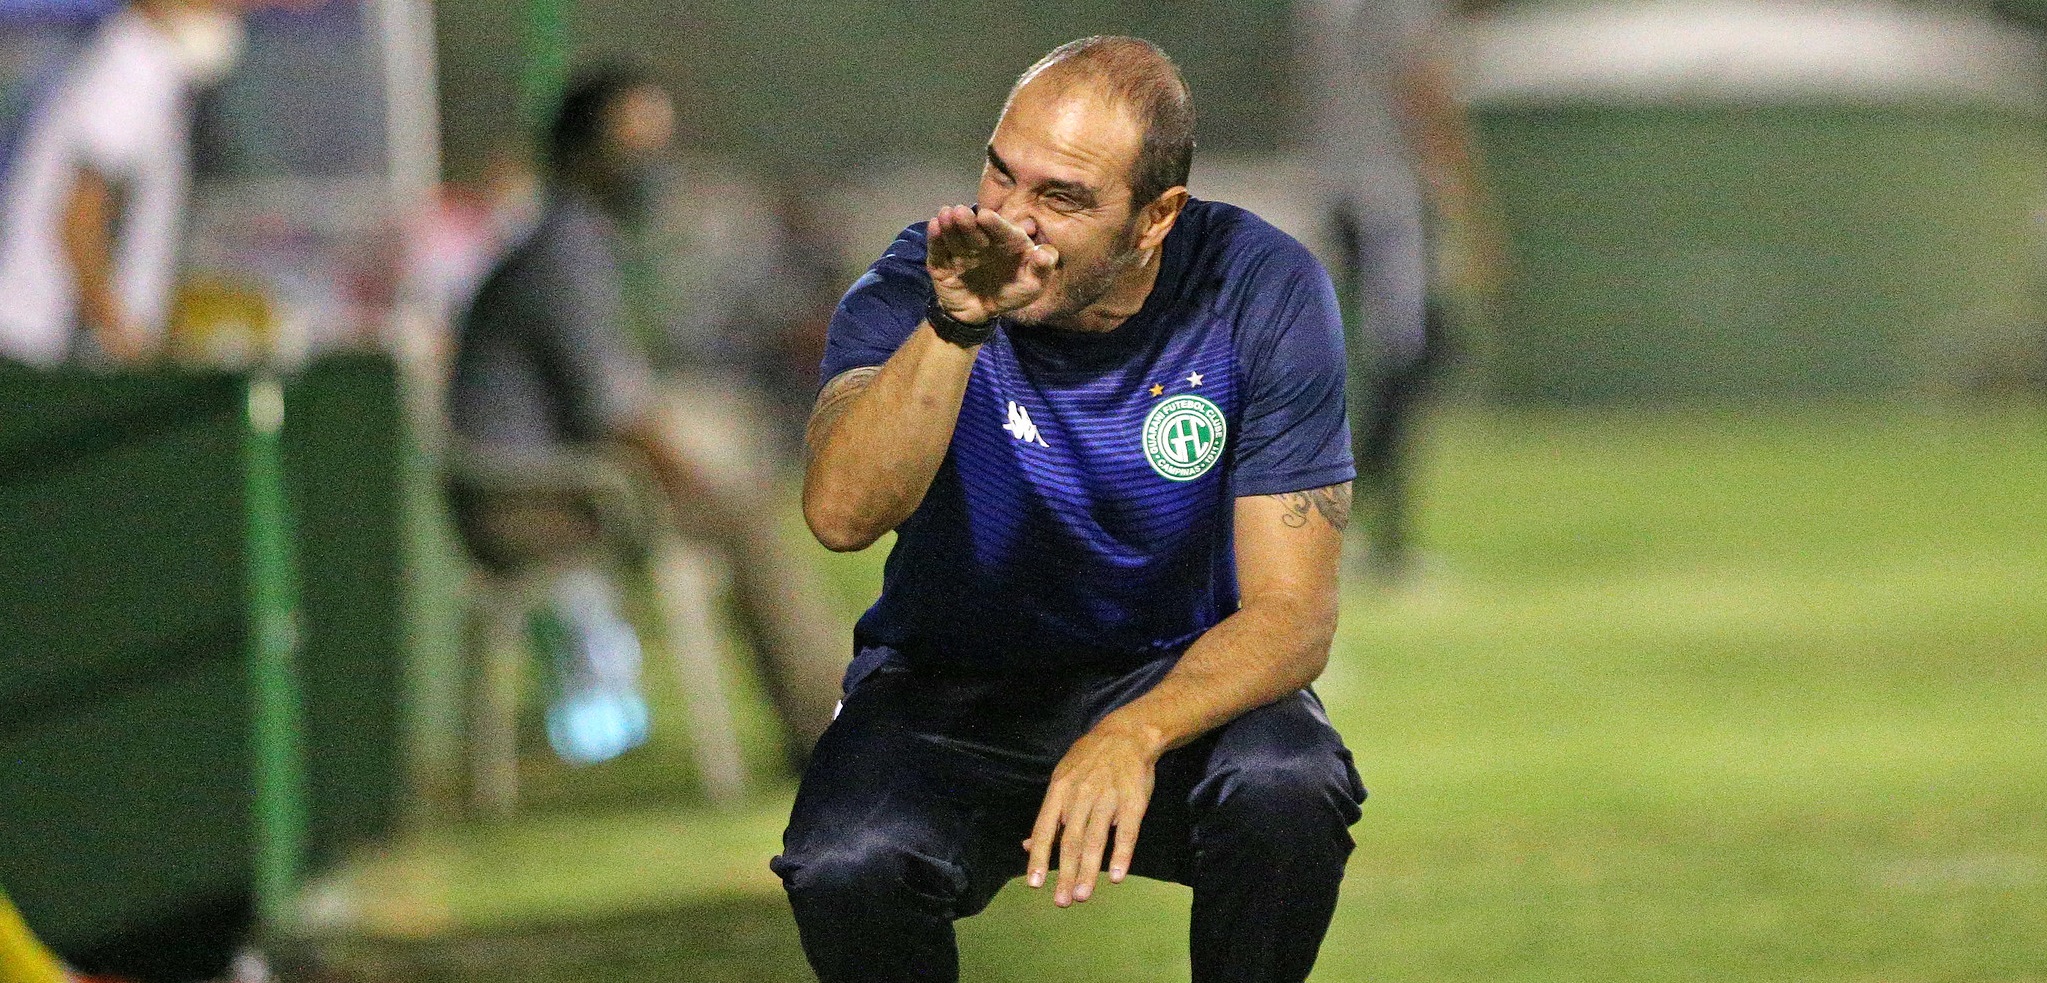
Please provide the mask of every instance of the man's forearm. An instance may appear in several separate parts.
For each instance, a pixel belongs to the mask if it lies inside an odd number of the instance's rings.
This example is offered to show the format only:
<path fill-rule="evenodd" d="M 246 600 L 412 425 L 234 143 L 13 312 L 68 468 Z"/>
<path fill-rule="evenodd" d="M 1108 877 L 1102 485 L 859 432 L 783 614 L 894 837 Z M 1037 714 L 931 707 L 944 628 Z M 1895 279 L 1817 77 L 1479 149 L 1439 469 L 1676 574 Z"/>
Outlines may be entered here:
<path fill-rule="evenodd" d="M 668 436 L 664 421 L 650 413 L 630 421 L 614 433 L 614 438 L 643 464 L 672 507 L 677 518 L 688 526 L 689 533 L 708 536 L 720 543 L 737 543 L 741 534 L 755 528 L 735 513 L 735 504 L 716 489 L 697 463 Z"/>
<path fill-rule="evenodd" d="M 815 410 L 807 437 L 808 453 L 803 499 L 805 519 L 821 543 L 837 552 L 863 549 L 908 518 L 922 500 L 947 453 L 978 347 L 965 348 L 939 339 L 928 324 L 922 324 L 880 370 L 862 378 L 850 372 L 828 385 Z"/>
<path fill-rule="evenodd" d="M 1335 605 L 1308 600 L 1248 604 L 1203 634 L 1151 691 L 1108 716 L 1097 726 L 1134 728 L 1156 755 L 1181 746 L 1251 710 L 1263 706 L 1311 684 L 1326 666 L 1336 623 Z"/>
<path fill-rule="evenodd" d="M 1241 600 L 1238 610 L 1201 635 L 1151 691 L 1105 718 L 1096 728 L 1126 728 L 1155 757 L 1311 683 L 1327 664 L 1339 611 L 1338 565 L 1352 497 L 1349 482 L 1305 490 L 1249 497 L 1236 500 L 1236 551 Z"/>

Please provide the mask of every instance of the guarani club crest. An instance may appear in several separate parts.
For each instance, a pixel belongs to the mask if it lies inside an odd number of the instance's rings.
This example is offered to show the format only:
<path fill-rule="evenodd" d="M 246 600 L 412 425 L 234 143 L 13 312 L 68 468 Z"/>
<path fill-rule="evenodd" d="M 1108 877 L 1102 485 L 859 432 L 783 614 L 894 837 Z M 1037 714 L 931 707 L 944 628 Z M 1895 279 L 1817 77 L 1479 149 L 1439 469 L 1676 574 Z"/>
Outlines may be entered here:
<path fill-rule="evenodd" d="M 1216 404 L 1201 395 L 1185 393 L 1165 399 L 1152 408 L 1144 420 L 1141 444 L 1148 461 L 1156 473 L 1171 481 L 1190 481 L 1207 472 L 1220 458 L 1224 449 L 1227 431 L 1224 414 Z"/>

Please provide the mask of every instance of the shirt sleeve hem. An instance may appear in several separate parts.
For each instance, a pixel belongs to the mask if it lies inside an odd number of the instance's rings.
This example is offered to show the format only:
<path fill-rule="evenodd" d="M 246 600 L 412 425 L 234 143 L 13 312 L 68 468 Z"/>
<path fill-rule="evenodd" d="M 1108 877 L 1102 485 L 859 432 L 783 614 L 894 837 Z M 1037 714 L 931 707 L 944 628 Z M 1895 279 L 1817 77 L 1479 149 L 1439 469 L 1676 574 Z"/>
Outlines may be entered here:
<path fill-rule="evenodd" d="M 1237 482 L 1232 490 L 1235 497 L 1250 497 L 1279 494 L 1316 489 L 1353 480 L 1356 476 L 1355 468 L 1350 462 L 1318 468 L 1259 476 L 1251 480 Z"/>
<path fill-rule="evenodd" d="M 885 365 L 894 353 L 887 353 L 872 357 L 859 357 L 843 359 L 843 364 L 835 363 L 821 370 L 821 378 L 815 388 L 820 392 L 846 373 L 865 368 L 879 368 Z"/>

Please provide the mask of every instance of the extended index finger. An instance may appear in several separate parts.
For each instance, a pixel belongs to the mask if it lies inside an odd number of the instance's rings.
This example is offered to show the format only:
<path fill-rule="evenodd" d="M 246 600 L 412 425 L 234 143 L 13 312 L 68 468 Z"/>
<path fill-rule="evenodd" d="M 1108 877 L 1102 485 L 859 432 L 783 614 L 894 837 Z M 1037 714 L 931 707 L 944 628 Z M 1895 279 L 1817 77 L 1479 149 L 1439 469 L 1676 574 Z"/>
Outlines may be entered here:
<path fill-rule="evenodd" d="M 1033 244 L 1029 236 L 1022 227 L 1010 221 L 992 208 L 982 208 L 973 213 L 975 223 L 991 242 L 1005 249 L 1019 254 L 1028 252 Z"/>
<path fill-rule="evenodd" d="M 950 258 L 971 254 L 986 247 L 990 240 L 989 235 L 975 218 L 975 213 L 965 206 L 946 206 L 927 224 L 928 250 L 934 262 L 943 262 Z"/>
<path fill-rule="evenodd" d="M 1056 785 L 1049 789 L 1033 828 L 1029 844 L 1029 857 L 1027 865 L 1027 884 L 1033 888 L 1043 887 L 1059 825 L 1059 821 L 1064 808 L 1064 790 Z"/>

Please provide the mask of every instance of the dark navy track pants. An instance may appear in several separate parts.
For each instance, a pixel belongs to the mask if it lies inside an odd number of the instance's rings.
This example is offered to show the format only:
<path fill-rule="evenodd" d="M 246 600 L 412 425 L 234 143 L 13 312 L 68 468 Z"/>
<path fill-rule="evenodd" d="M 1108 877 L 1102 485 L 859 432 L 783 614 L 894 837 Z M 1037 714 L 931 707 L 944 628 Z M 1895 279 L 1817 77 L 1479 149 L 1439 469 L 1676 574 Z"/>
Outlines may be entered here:
<path fill-rule="evenodd" d="M 1024 873 L 1027 857 L 1019 844 L 1031 831 L 1053 769 L 1069 745 L 1099 718 L 1148 690 L 1173 663 L 1165 658 L 1125 673 L 971 674 L 888 663 L 858 680 L 813 755 L 800 787 L 782 852 L 771 864 L 787 888 L 807 957 L 823 983 L 957 980 L 959 970 L 952 922 L 982 911 L 1005 882 Z M 1193 887 L 1190 952 L 1194 983 L 1305 980 L 1333 913 L 1364 791 L 1347 751 L 1312 692 L 1301 691 L 1249 713 L 1162 758 L 1133 863 L 1133 873 Z"/>

